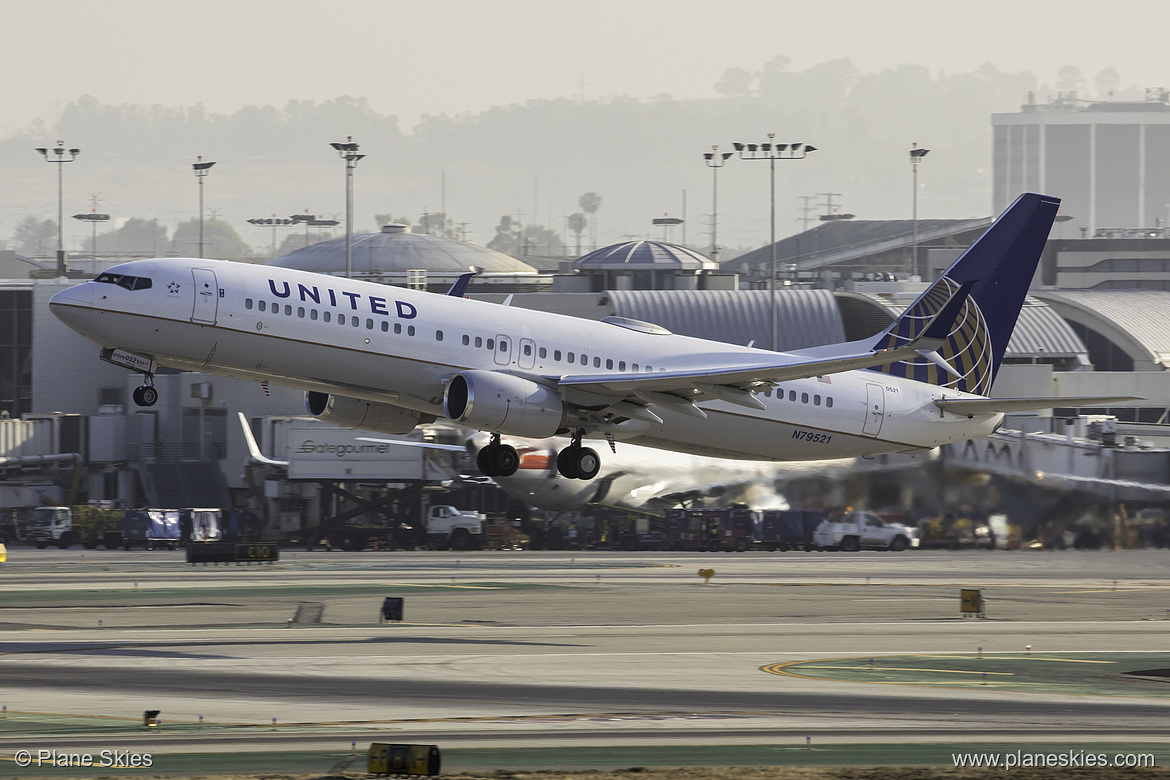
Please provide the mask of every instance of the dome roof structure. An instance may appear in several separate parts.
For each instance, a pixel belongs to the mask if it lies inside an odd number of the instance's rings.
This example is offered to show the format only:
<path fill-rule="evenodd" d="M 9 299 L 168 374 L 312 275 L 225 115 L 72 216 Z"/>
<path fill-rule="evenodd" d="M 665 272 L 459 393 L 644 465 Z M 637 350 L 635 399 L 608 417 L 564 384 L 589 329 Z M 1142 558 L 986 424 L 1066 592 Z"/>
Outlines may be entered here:
<path fill-rule="evenodd" d="M 717 265 L 702 255 L 686 247 L 669 243 L 644 240 L 634 240 L 604 247 L 584 255 L 573 263 L 574 270 L 586 271 L 655 270 L 674 270 L 695 272 L 705 269 L 717 269 Z"/>
<path fill-rule="evenodd" d="M 384 226 L 379 233 L 353 235 L 351 241 L 351 262 L 354 276 L 364 278 L 405 275 L 408 271 L 425 270 L 430 276 L 456 276 L 478 267 L 484 274 L 536 274 L 534 268 L 503 253 L 480 246 L 440 237 L 411 233 L 408 225 L 392 224 Z M 276 258 L 269 265 L 341 276 L 346 273 L 345 241 L 343 237 L 307 246 Z"/>

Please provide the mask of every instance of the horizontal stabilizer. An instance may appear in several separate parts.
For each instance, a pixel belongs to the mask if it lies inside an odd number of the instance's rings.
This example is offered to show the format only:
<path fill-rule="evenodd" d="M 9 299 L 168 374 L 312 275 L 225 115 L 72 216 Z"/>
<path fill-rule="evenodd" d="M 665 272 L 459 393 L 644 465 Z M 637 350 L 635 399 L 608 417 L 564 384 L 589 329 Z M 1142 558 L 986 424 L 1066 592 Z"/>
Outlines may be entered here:
<path fill-rule="evenodd" d="M 933 402 L 943 411 L 966 415 L 978 415 L 1069 407 L 1069 408 L 1111 405 L 1136 401 L 1146 400 L 1142 397 L 1128 396 L 1067 396 L 1060 397 L 987 398 L 983 399 L 938 399 Z"/>

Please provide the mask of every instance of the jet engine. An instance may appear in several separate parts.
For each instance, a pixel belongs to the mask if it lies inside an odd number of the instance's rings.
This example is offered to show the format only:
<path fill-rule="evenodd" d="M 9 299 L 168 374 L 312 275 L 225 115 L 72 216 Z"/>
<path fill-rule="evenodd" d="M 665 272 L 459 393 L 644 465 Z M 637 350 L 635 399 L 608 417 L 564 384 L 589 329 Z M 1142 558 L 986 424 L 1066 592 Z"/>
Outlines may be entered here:
<path fill-rule="evenodd" d="M 565 409 L 559 394 L 553 389 L 521 377 L 489 371 L 470 370 L 458 373 L 448 381 L 444 393 L 444 412 L 450 420 L 476 429 L 509 435 L 533 438 L 549 437 L 564 426 Z"/>
<path fill-rule="evenodd" d="M 434 422 L 436 418 L 432 415 L 388 404 L 373 402 L 330 394 L 310 391 L 305 394 L 306 408 L 314 417 L 340 426 L 388 434 L 406 434 L 419 425 Z"/>

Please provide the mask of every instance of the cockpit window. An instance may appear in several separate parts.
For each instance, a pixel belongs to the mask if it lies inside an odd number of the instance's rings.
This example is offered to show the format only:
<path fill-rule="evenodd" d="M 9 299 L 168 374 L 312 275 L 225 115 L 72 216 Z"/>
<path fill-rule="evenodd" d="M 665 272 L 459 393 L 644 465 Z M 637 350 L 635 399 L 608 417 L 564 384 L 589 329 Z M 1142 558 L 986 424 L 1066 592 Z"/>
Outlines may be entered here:
<path fill-rule="evenodd" d="M 152 286 L 152 280 L 147 277 L 140 277 L 122 274 L 114 274 L 106 272 L 96 277 L 95 281 L 99 283 L 104 283 L 115 284 L 128 290 L 137 290 L 150 289 Z"/>

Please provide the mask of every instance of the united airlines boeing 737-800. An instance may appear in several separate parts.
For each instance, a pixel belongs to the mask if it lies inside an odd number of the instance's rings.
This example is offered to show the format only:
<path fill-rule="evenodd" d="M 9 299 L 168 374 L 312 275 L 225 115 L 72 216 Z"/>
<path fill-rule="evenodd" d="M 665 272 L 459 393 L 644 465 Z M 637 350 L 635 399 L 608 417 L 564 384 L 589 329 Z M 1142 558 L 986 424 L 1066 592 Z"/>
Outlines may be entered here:
<path fill-rule="evenodd" d="M 302 388 L 310 413 L 341 425 L 384 433 L 403 433 L 439 417 L 494 435 L 478 456 L 481 470 L 490 476 L 515 473 L 518 453 L 498 437 L 569 437 L 556 459 L 561 474 L 589 480 L 599 472 L 600 456 L 581 440 L 601 437 L 696 454 L 752 460 L 818 460 L 917 450 L 989 434 L 999 426 L 1005 411 L 1116 401 L 1125 399 L 987 398 L 1060 202 L 1054 198 L 1025 193 L 889 328 L 868 340 L 781 353 L 675 335 L 655 325 L 615 317 L 595 321 L 307 272 L 213 260 L 173 258 L 130 261 L 53 296 L 49 306 L 68 326 L 101 346 L 103 357 L 145 375 L 134 400 L 148 407 L 158 398 L 151 379 L 157 365 Z"/>

